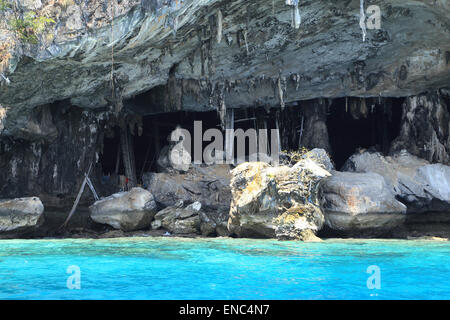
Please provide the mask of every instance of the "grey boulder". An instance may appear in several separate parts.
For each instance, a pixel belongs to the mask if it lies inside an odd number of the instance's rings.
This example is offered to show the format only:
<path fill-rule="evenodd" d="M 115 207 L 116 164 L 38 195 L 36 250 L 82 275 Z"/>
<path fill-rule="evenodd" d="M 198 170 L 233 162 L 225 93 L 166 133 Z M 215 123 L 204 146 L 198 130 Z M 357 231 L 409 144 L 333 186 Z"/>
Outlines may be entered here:
<path fill-rule="evenodd" d="M 406 206 L 397 200 L 394 195 L 388 187 L 383 177 L 376 173 L 364 173 L 342 172 L 334 171 L 332 176 L 324 179 L 320 187 L 321 199 L 321 206 L 324 213 L 326 225 L 332 229 L 335 230 L 353 233 L 364 232 L 384 232 L 392 229 L 404 223 L 406 215 Z"/>
<path fill-rule="evenodd" d="M 119 229 L 125 231 L 131 231 L 143 229 L 149 227 L 153 218 L 157 211 L 157 206 L 151 193 L 145 189 L 139 188 L 133 188 L 128 192 L 120 192 L 95 202 L 93 205 L 89 207 L 91 219 L 96 222 L 109 225 L 116 229 Z"/>
<path fill-rule="evenodd" d="M 356 154 L 349 158 L 343 167 L 343 171 L 360 172 L 372 172 L 380 174 L 385 180 L 392 193 L 402 202 L 406 205 L 409 213 L 438 212 L 450 212 L 450 167 L 442 164 L 431 164 L 427 161 L 412 155 L 405 151 L 400 151 L 391 156 L 384 156 L 379 153 L 375 153 L 365 152 Z"/>
<path fill-rule="evenodd" d="M 0 200 L 0 234 L 7 233 L 18 233 L 30 231 L 40 226 L 44 220 L 43 211 L 44 213 L 44 207 L 41 201 L 38 197 L 27 197 L 25 198 L 20 198 L 4 200 Z"/>
<path fill-rule="evenodd" d="M 163 228 L 174 234 L 198 234 L 200 231 L 200 220 L 199 213 L 202 206 L 200 202 L 195 202 L 183 208 L 183 202 L 181 202 L 175 206 L 168 207 L 160 211 L 155 215 L 155 219 L 152 223 L 152 228 L 155 229 Z"/>
<path fill-rule="evenodd" d="M 155 201 L 165 207 L 175 206 L 180 200 L 186 203 L 199 202 L 205 207 L 208 207 L 210 210 L 224 212 L 228 214 L 231 200 L 230 177 L 230 165 L 218 165 L 203 166 L 193 165 L 187 173 L 167 172 L 158 173 L 150 172 L 143 175 L 144 186 L 155 196 Z"/>

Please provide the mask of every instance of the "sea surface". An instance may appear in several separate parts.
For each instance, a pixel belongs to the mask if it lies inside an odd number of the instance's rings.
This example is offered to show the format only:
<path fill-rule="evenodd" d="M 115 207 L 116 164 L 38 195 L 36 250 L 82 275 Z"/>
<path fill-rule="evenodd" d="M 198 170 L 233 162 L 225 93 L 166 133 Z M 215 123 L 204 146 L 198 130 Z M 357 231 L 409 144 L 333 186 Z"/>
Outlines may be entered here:
<path fill-rule="evenodd" d="M 142 238 L 38 240 L 0 240 L 0 299 L 450 299 L 450 242 L 398 240 L 344 240 L 332 239 L 317 243 L 308 243 L 288 241 L 216 238 L 209 239 L 155 238 Z"/>

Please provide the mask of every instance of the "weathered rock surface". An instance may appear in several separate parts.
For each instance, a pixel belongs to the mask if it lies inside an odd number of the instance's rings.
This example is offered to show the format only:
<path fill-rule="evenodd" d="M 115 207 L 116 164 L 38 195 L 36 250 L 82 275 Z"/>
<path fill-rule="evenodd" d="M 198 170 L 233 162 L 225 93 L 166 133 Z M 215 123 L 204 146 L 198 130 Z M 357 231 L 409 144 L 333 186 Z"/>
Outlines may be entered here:
<path fill-rule="evenodd" d="M 412 154 L 432 162 L 437 162 L 450 165 L 450 105 L 445 103 L 443 96 L 435 92 L 416 96 L 408 97 L 403 105 L 403 111 L 400 134 L 391 145 L 391 152 L 400 151 L 405 148 Z"/>
<path fill-rule="evenodd" d="M 230 165 L 224 165 L 199 166 L 195 165 L 186 173 L 145 173 L 143 177 L 144 184 L 149 191 L 154 195 L 156 201 L 165 207 L 169 206 L 173 206 L 181 200 L 187 203 L 198 201 L 205 207 L 209 207 L 213 210 L 223 212 L 228 212 L 231 200 L 231 192 L 229 184 L 230 180 Z"/>
<path fill-rule="evenodd" d="M 335 169 L 334 165 L 331 160 L 326 150 L 319 148 L 314 148 L 306 153 L 301 157 L 304 159 L 310 159 L 316 163 L 320 166 L 321 166 L 326 170 L 330 172 Z"/>
<path fill-rule="evenodd" d="M 102 141 L 104 124 L 108 117 L 102 112 L 94 113 L 75 108 L 65 103 L 59 103 L 53 106 L 50 120 L 50 110 L 45 107 L 35 109 L 32 116 L 33 122 L 40 124 L 36 126 L 27 126 L 27 115 L 23 114 L 18 118 L 17 127 L 20 131 L 10 132 L 19 139 L 0 139 L 0 198 L 13 198 L 19 195 L 29 196 L 38 195 L 45 204 L 51 202 L 53 206 L 68 207 L 72 205 L 85 174 L 87 172 L 90 164 L 98 154 L 98 143 Z M 92 195 L 86 191 L 85 195 L 91 204 Z M 44 133 L 45 132 L 57 132 L 57 135 Z M 92 176 L 94 185 L 99 186 Z M 22 140 L 26 137 L 33 140 Z M 46 200 L 52 197 L 55 200 Z M 29 131 L 30 127 L 34 131 Z"/>
<path fill-rule="evenodd" d="M 36 197 L 31 197 L 27 198 L 20 198 L 5 200 L 0 200 L 0 236 L 5 233 L 15 233 L 15 234 L 29 231 L 38 228 L 44 221 L 43 211 L 44 213 L 44 207 L 40 199 Z"/>
<path fill-rule="evenodd" d="M 392 229 L 404 223 L 406 216 L 406 206 L 402 203 L 395 199 L 394 193 L 387 185 L 383 177 L 376 173 L 364 173 L 342 172 L 333 171 L 332 176 L 323 180 L 320 187 L 321 191 L 321 195 L 320 199 L 325 218 L 325 222 L 331 229 L 341 231 L 354 233 L 371 231 L 372 232 L 384 232 Z"/>
<path fill-rule="evenodd" d="M 117 193 L 96 202 L 89 208 L 91 213 L 91 218 L 96 222 L 109 225 L 116 229 L 119 229 L 125 231 L 132 231 L 142 229 L 149 227 L 153 218 L 157 211 L 157 207 L 152 194 L 148 191 L 141 188 L 134 188 L 127 192 L 123 192 Z"/>
<path fill-rule="evenodd" d="M 257 162 L 241 164 L 232 171 L 231 189 L 233 195 L 228 226 L 231 233 L 241 237 L 262 237 L 286 239 L 310 240 L 318 230 L 322 228 L 324 218 L 317 205 L 317 189 L 321 179 L 331 174 L 308 158 L 299 162 L 291 168 L 286 166 L 272 167 L 265 163 Z"/>
<path fill-rule="evenodd" d="M 363 43 L 359 20 L 360 1 L 313 1 L 299 4 L 303 21 L 297 30 L 291 23 L 292 6 L 286 5 L 284 0 L 224 1 L 218 0 L 150 1 L 129 0 L 106 4 L 98 0 L 80 4 L 67 2 L 67 6 L 50 0 L 41 0 L 38 7 L 25 5 L 25 1 L 17 1 L 20 12 L 34 9 L 38 15 L 44 15 L 55 20 L 38 36 L 38 44 L 15 44 L 14 34 L 5 23 L 15 14 L 9 9 L 2 12 L 0 31 L 3 42 L 13 44 L 4 50 L 13 55 L 4 65 L 4 74 L 10 82 L 0 87 L 0 101 L 8 110 L 4 124 L 4 135 L 19 129 L 16 119 L 38 105 L 69 99 L 72 104 L 85 108 L 100 108 L 111 105 L 111 71 L 114 60 L 114 97 L 125 100 L 154 88 L 147 113 L 181 110 L 214 110 L 222 101 L 235 107 L 261 105 L 283 106 L 295 101 L 321 97 L 358 96 L 408 96 L 447 86 L 449 82 L 450 33 L 448 28 L 450 7 L 446 1 L 404 1 L 388 0 L 379 4 L 382 16 L 381 29 L 367 30 L 367 39 Z M 408 45 L 404 45 L 406 36 Z"/>
<path fill-rule="evenodd" d="M 207 236 L 229 236 L 230 234 L 228 227 L 229 211 L 211 210 L 207 209 L 199 212 L 200 222 L 200 230 L 202 235 Z"/>
<path fill-rule="evenodd" d="M 187 172 L 189 169 L 192 161 L 190 153 L 184 149 L 182 143 L 180 143 L 170 146 L 164 146 L 161 151 L 158 157 L 157 162 L 158 167 L 159 171 L 164 172 L 173 172 L 171 171 L 180 172 Z"/>
<path fill-rule="evenodd" d="M 152 223 L 152 228 L 157 229 L 161 227 L 165 229 L 174 234 L 196 234 L 200 233 L 200 220 L 199 213 L 202 206 L 200 202 L 195 202 L 183 208 L 183 202 L 181 202 L 176 206 L 168 207 L 160 211 L 156 214 Z"/>
<path fill-rule="evenodd" d="M 377 173 L 383 176 L 389 188 L 396 198 L 406 205 L 409 213 L 422 212 L 450 212 L 450 167 L 442 164 L 431 164 L 427 161 L 412 155 L 405 151 L 402 151 L 390 156 L 383 157 L 380 153 L 373 153 L 367 152 L 355 154 L 344 164 L 343 171 L 362 172 L 372 172 Z"/>

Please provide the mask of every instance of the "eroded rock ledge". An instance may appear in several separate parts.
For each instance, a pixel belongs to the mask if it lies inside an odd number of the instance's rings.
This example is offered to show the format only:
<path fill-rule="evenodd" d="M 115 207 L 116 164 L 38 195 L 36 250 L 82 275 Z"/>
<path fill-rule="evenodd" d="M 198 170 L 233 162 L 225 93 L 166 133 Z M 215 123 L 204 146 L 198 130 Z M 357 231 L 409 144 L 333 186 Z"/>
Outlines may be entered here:
<path fill-rule="evenodd" d="M 291 26 L 291 8 L 282 0 L 237 0 L 163 1 L 159 0 L 95 1 L 86 2 L 68 1 L 65 6 L 54 0 L 21 1 L 16 11 L 20 16 L 31 10 L 55 20 L 40 35 L 38 44 L 18 44 L 4 22 L 13 14 L 9 9 L 1 13 L 5 17 L 0 27 L 2 42 L 14 42 L 8 50 L 12 55 L 3 73 L 11 83 L 0 87 L 0 103 L 9 110 L 4 127 L 6 135 L 20 115 L 27 114 L 36 106 L 68 99 L 73 104 L 83 108 L 97 108 L 110 107 L 119 100 L 132 99 L 129 103 L 140 104 L 133 97 L 153 89 L 149 95 L 152 106 L 134 106 L 144 108 L 146 113 L 181 110 L 207 111 L 217 108 L 224 102 L 227 106 L 244 107 L 259 105 L 279 106 L 303 100 L 325 97 L 333 98 L 347 96 L 374 97 L 392 97 L 416 95 L 425 91 L 448 87 L 449 79 L 450 36 L 449 25 L 450 7 L 445 1 L 385 1 L 381 3 L 382 23 L 380 30 L 367 30 L 367 39 L 363 43 L 359 23 L 359 1 L 304 1 L 301 5 L 302 25 L 297 29 Z"/>

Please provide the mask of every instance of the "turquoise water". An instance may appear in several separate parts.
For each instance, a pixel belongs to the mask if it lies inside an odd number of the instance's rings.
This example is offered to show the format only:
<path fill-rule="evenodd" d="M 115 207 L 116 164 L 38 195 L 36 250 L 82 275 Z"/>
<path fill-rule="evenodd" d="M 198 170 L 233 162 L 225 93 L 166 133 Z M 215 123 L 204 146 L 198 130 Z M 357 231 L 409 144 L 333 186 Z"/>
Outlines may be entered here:
<path fill-rule="evenodd" d="M 7 299 L 450 299 L 450 242 L 427 241 L 329 240 L 319 243 L 285 242 L 270 240 L 228 239 L 133 238 L 88 240 L 0 240 L 0 299 Z M 367 289 L 367 279 L 372 275 L 367 273 L 367 268 L 372 265 L 379 266 L 381 289 Z M 67 289 L 67 281 L 71 274 L 67 273 L 68 267 L 74 265 L 80 268 L 80 289 Z"/>

